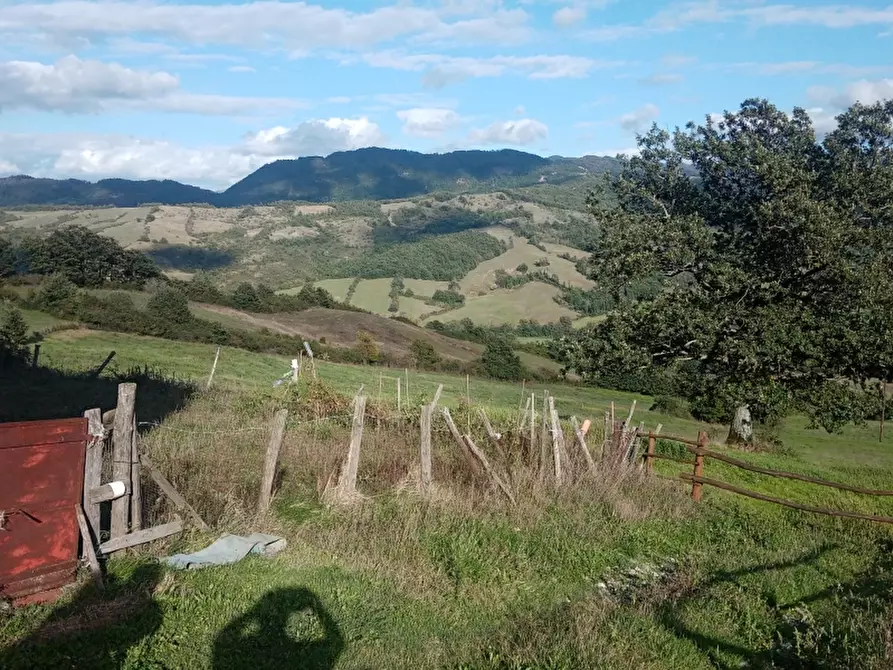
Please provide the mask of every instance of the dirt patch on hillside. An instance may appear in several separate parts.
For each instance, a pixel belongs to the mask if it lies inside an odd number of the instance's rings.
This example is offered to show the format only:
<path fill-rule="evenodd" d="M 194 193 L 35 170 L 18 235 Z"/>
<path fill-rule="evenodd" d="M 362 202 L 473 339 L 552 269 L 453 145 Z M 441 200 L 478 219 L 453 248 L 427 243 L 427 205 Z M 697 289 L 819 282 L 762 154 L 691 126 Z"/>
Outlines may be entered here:
<path fill-rule="evenodd" d="M 422 328 L 377 315 L 321 308 L 314 308 L 293 314 L 250 314 L 222 306 L 203 304 L 202 308 L 229 318 L 241 320 L 246 327 L 256 329 L 263 328 L 294 336 L 304 336 L 318 340 L 324 337 L 327 343 L 338 346 L 353 346 L 356 342 L 356 334 L 359 329 L 370 332 L 383 351 L 395 356 L 405 357 L 409 355 L 409 347 L 415 339 L 428 340 L 441 356 L 464 361 L 476 360 L 484 349 L 481 345 L 452 339 Z"/>

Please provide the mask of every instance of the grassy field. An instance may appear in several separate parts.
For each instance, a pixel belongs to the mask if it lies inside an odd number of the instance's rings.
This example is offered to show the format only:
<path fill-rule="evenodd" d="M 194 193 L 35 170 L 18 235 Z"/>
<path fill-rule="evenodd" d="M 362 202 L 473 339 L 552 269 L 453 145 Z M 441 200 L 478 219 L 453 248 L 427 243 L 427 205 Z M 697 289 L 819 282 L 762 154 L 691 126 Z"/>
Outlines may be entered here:
<path fill-rule="evenodd" d="M 328 509 L 319 504 L 318 487 L 346 447 L 350 421 L 313 419 L 350 413 L 346 399 L 331 397 L 319 386 L 271 389 L 272 380 L 287 371 L 286 359 L 224 349 L 218 369 L 218 388 L 192 397 L 188 405 L 142 435 L 143 447 L 219 532 L 256 529 L 253 512 L 270 415 L 283 405 L 291 412 L 280 461 L 282 477 L 273 515 L 262 528 L 286 536 L 290 547 L 274 559 L 250 558 L 232 566 L 187 572 L 165 571 L 150 556 L 199 548 L 215 537 L 194 533 L 109 563 L 111 587 L 100 596 L 88 584 L 55 606 L 37 607 L 0 619 L 0 667 L 245 668 L 249 667 L 518 669 L 527 668 L 887 668 L 893 661 L 893 534 L 888 526 L 816 516 L 706 488 L 701 504 L 692 503 L 680 483 L 601 469 L 587 476 L 579 460 L 572 460 L 576 478 L 556 492 L 548 481 L 541 483 L 510 436 L 521 395 L 520 385 L 471 380 L 472 403 L 485 406 L 507 442 L 505 459 L 488 444 L 478 417 L 462 408 L 465 378 L 411 373 L 408 405 L 424 403 L 439 382 L 461 428 L 469 431 L 511 483 L 519 504 L 511 507 L 495 490 L 473 485 L 440 419 L 434 423 L 434 493 L 426 501 L 411 491 L 418 450 L 418 426 L 376 430 L 376 418 L 395 409 L 377 400 L 378 369 L 322 363 L 318 373 L 327 384 L 351 394 L 363 383 L 371 398 L 357 484 L 369 501 L 356 509 Z M 753 463 L 878 488 L 892 488 L 893 467 L 890 445 L 877 443 L 877 424 L 852 427 L 833 437 L 806 428 L 806 419 L 792 416 L 781 428 L 782 450 L 734 455 Z M 43 362 L 71 369 L 88 369 L 115 348 L 117 366 L 149 365 L 186 378 L 204 379 L 214 354 L 210 347 L 120 335 L 66 331 L 48 337 Z M 721 442 L 724 428 L 648 412 L 649 399 L 613 391 L 552 384 L 559 413 L 595 418 L 589 446 L 599 444 L 601 414 L 613 399 L 619 415 L 637 398 L 636 419 L 688 437 L 705 428 Z M 893 502 L 749 473 L 708 460 L 705 475 L 808 504 L 892 515 Z M 667 475 L 689 468 L 660 461 L 657 472 Z M 659 443 L 660 452 L 675 453 L 670 443 Z"/>
<path fill-rule="evenodd" d="M 467 317 L 476 323 L 492 325 L 508 323 L 516 323 L 522 319 L 534 319 L 542 323 L 556 322 L 563 316 L 575 318 L 575 312 L 555 302 L 553 298 L 560 292 L 556 287 L 537 282 L 531 282 L 515 289 L 498 289 L 484 295 L 468 300 L 464 306 L 439 316 L 432 317 L 425 320 L 457 321 Z"/>

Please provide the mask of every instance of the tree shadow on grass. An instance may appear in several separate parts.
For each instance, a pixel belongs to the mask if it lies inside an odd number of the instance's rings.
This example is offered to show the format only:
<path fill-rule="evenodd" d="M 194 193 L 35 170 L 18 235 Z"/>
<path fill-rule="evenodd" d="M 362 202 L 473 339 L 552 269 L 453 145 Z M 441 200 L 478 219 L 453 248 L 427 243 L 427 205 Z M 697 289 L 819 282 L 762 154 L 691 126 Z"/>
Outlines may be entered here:
<path fill-rule="evenodd" d="M 688 593 L 685 597 L 663 605 L 656 612 L 656 620 L 675 636 L 692 641 L 711 661 L 716 668 L 824 668 L 893 667 L 893 650 L 888 639 L 886 649 L 876 644 L 880 638 L 872 628 L 885 617 L 889 628 L 893 620 L 893 544 L 885 541 L 877 550 L 877 557 L 870 567 L 849 583 L 836 585 L 787 604 L 778 604 L 773 594 L 764 594 L 768 605 L 775 613 L 777 620 L 772 646 L 764 649 L 753 649 L 692 630 L 685 624 L 680 615 L 680 607 L 701 597 L 707 597 L 711 588 L 722 583 L 737 583 L 741 577 L 815 563 L 824 553 L 836 547 L 830 546 L 809 552 L 796 560 L 765 565 L 758 565 L 735 571 L 721 571 Z M 817 618 L 808 610 L 808 606 L 830 599 L 835 601 L 831 617 Z M 741 660 L 729 660 L 730 655 Z"/>
<path fill-rule="evenodd" d="M 23 421 L 79 417 L 88 409 L 100 408 L 104 411 L 116 407 L 118 384 L 125 382 L 137 383 L 136 413 L 139 422 L 157 422 L 183 407 L 196 390 L 189 382 L 170 378 L 149 369 L 134 369 L 114 375 L 106 373 L 96 379 L 89 373 L 70 372 L 40 367 L 33 368 L 26 364 L 14 363 L 0 366 L 0 422 Z"/>
<path fill-rule="evenodd" d="M 129 577 L 118 580 L 107 578 L 105 592 L 98 592 L 92 582 L 84 584 L 70 600 L 56 608 L 35 630 L 5 649 L 0 648 L 0 668 L 7 670 L 88 668 L 92 670 L 114 670 L 124 666 L 129 650 L 154 633 L 161 625 L 162 613 L 152 594 L 162 575 L 162 567 L 156 563 L 147 563 L 138 566 Z M 40 608 L 25 607 L 8 621 L 0 620 L 0 640 L 4 637 L 4 628 L 9 629 L 16 623 L 16 618 L 25 619 L 40 612 Z"/>
<path fill-rule="evenodd" d="M 219 633 L 215 642 L 213 662 L 213 670 L 252 670 L 266 668 L 275 669 L 332 670 L 346 643 L 339 627 L 313 592 L 303 588 L 282 588 L 267 593 L 247 613 L 236 619 Z"/>

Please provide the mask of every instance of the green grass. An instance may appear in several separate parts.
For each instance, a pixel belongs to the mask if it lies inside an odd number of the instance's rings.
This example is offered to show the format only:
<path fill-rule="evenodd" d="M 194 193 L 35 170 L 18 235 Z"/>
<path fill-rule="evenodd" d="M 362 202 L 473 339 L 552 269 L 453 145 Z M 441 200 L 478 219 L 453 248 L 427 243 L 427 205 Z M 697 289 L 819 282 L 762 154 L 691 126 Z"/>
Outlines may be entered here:
<path fill-rule="evenodd" d="M 40 311 L 24 309 L 20 309 L 30 331 L 38 332 L 42 332 L 50 328 L 66 323 L 65 321 Z"/>
<path fill-rule="evenodd" d="M 573 318 L 576 314 L 571 310 L 558 304 L 552 299 L 560 293 L 556 287 L 539 282 L 531 282 L 515 289 L 499 289 L 480 296 L 467 298 L 464 306 L 427 320 L 438 319 L 442 321 L 457 321 L 468 318 L 477 323 L 489 325 L 497 325 L 507 323 L 516 323 L 523 319 L 535 319 L 541 323 L 557 322 L 561 317 L 567 316 Z"/>
<path fill-rule="evenodd" d="M 888 635 L 893 617 L 893 533 L 889 527 L 807 514 L 707 488 L 699 506 L 688 500 L 686 485 L 654 478 L 618 480 L 616 473 L 601 471 L 556 493 L 521 466 L 510 469 L 519 504 L 513 508 L 484 486 L 469 487 L 458 451 L 436 421 L 434 449 L 435 493 L 428 502 L 396 488 L 418 456 L 418 427 L 378 431 L 368 417 L 358 480 L 370 503 L 351 512 L 321 508 L 315 486 L 344 451 L 350 427 L 345 423 L 303 424 L 312 389 L 272 391 L 268 385 L 288 368 L 284 358 L 224 349 L 218 369 L 219 390 L 196 396 L 186 408 L 143 436 L 144 446 L 190 500 L 222 528 L 244 530 L 238 508 L 250 519 L 271 410 L 287 403 L 292 413 L 280 459 L 283 477 L 272 530 L 287 537 L 290 547 L 275 559 L 252 558 L 229 567 L 169 574 L 150 563 L 121 559 L 109 563 L 115 580 L 105 597 L 86 590 L 53 607 L 40 607 L 0 620 L 0 667 L 95 667 L 153 668 L 294 667 L 323 668 L 712 668 L 775 667 L 884 668 L 893 658 Z M 752 463 L 878 488 L 893 488 L 893 449 L 876 441 L 877 424 L 853 427 L 834 437 L 807 429 L 804 419 L 792 416 L 780 430 L 784 451 L 735 455 Z M 114 348 L 119 366 L 146 364 L 201 381 L 211 366 L 212 347 L 122 335 L 61 332 L 46 339 L 44 363 L 77 369 L 92 367 Z M 867 497 L 749 473 L 708 459 L 705 475 L 807 504 L 893 515 L 893 500 Z M 723 429 L 648 412 L 649 398 L 606 390 L 553 384 L 558 412 L 594 418 L 593 444 L 600 429 L 599 418 L 612 400 L 622 416 L 635 396 L 639 402 L 636 418 L 689 438 L 702 428 L 723 439 Z M 467 425 L 458 401 L 465 395 L 465 379 L 427 373 L 410 375 L 410 405 L 421 404 L 440 382 L 462 430 L 470 429 L 498 467 L 504 466 L 473 415 Z M 472 403 L 487 406 L 499 430 L 506 430 L 522 396 L 519 385 L 471 379 Z M 320 378 L 351 395 L 363 383 L 374 404 L 380 369 L 320 363 Z M 663 563 L 673 557 L 679 566 L 656 580 L 624 590 L 620 576 L 628 567 Z M 190 534 L 164 551 L 195 549 L 211 540 Z M 689 469 L 671 462 L 657 462 L 657 472 L 668 475 Z M 659 450 L 686 457 L 678 448 L 660 441 Z M 600 583 L 619 596 L 607 601 Z"/>

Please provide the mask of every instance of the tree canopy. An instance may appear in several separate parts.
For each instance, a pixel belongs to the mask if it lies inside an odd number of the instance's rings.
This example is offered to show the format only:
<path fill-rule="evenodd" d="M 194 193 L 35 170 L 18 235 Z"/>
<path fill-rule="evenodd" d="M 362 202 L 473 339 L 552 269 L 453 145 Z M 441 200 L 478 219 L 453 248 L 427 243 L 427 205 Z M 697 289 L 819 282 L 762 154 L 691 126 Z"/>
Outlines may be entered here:
<path fill-rule="evenodd" d="M 795 408 L 805 411 L 830 431 L 868 412 L 866 387 L 879 379 L 890 379 L 893 366 L 893 102 L 856 104 L 838 117 L 838 127 L 819 143 L 809 115 L 799 107 L 789 116 L 765 100 L 750 99 L 736 111 L 670 132 L 654 127 L 638 139 L 640 155 L 624 159 L 624 168 L 617 177 L 606 176 L 618 205 L 605 208 L 598 192 L 590 195 L 590 211 L 600 219 L 598 243 L 586 266 L 591 279 L 619 293 L 624 285 L 655 274 L 671 279 L 656 297 L 621 306 L 605 322 L 563 339 L 559 348 L 566 366 L 591 379 L 605 369 L 687 371 L 683 394 L 723 409 L 727 417 L 735 407 L 748 405 L 758 419 Z"/>

